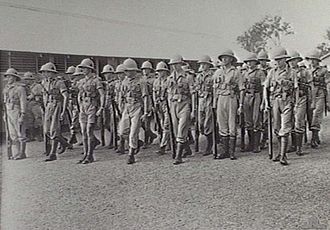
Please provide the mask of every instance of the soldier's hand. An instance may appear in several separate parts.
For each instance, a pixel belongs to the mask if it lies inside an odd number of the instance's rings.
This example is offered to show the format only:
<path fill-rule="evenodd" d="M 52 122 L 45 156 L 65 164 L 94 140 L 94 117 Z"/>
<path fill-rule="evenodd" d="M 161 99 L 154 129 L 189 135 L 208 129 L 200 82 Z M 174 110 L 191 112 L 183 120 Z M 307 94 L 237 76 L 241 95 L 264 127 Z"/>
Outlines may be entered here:
<path fill-rule="evenodd" d="M 195 111 L 192 111 L 190 115 L 191 120 L 194 122 L 195 120 Z"/>
<path fill-rule="evenodd" d="M 65 112 L 63 111 L 60 115 L 60 120 L 63 121 L 65 116 Z"/>
<path fill-rule="evenodd" d="M 102 106 L 96 113 L 96 116 L 100 116 L 102 114 L 103 110 Z"/>
<path fill-rule="evenodd" d="M 240 115 L 242 113 L 243 107 L 241 106 L 240 105 L 237 111 L 237 114 Z"/>

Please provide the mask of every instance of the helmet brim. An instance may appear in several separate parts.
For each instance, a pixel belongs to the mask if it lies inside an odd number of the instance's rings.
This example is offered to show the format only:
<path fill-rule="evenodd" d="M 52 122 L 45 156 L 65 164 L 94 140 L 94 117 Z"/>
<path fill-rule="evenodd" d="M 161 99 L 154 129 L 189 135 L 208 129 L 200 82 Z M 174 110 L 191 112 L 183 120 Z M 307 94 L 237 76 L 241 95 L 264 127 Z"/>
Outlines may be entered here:
<path fill-rule="evenodd" d="M 299 56 L 300 57 L 291 57 L 286 60 L 288 62 L 293 61 L 291 60 L 299 59 L 298 63 L 299 62 L 303 60 L 303 58 Z"/>
<path fill-rule="evenodd" d="M 233 62 L 237 62 L 237 58 L 235 56 L 227 54 L 222 54 L 218 56 L 219 61 L 220 60 L 224 57 L 232 57 L 234 59 Z"/>
<path fill-rule="evenodd" d="M 78 68 L 87 68 L 93 70 L 94 70 L 94 68 L 89 66 L 83 65 L 78 65 Z"/>
<path fill-rule="evenodd" d="M 314 60 L 312 59 L 317 60 L 320 62 L 321 62 L 321 59 L 316 57 L 305 57 L 306 60 Z"/>
<path fill-rule="evenodd" d="M 259 65 L 260 61 L 257 59 L 247 59 L 242 62 L 246 63 L 252 61 L 256 61 Z"/>

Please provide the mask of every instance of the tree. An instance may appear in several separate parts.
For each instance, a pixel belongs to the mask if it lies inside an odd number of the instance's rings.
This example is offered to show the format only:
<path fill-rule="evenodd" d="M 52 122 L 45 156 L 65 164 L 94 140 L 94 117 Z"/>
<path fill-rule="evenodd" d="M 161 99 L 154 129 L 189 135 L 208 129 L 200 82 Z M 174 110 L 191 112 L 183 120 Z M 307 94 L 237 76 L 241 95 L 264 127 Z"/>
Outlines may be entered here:
<path fill-rule="evenodd" d="M 266 15 L 261 21 L 257 22 L 251 26 L 248 30 L 243 33 L 243 35 L 238 36 L 236 40 L 241 47 L 250 52 L 257 53 L 261 51 L 266 49 L 270 42 L 277 46 L 281 44 L 281 38 L 288 35 L 295 34 L 289 22 L 284 22 L 280 16 L 274 16 Z"/>
<path fill-rule="evenodd" d="M 319 49 L 321 53 L 321 56 L 323 56 L 328 53 L 330 52 L 330 28 L 326 31 L 326 35 L 324 36 L 327 41 L 325 42 L 320 43 L 317 47 L 318 51 Z"/>

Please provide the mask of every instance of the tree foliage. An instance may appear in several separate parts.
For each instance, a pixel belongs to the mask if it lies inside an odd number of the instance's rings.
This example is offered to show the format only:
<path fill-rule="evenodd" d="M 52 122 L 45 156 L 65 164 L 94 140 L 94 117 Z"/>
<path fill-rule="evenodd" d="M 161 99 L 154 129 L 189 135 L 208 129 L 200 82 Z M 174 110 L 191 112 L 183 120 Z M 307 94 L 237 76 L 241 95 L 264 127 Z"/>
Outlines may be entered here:
<path fill-rule="evenodd" d="M 241 46 L 241 47 L 250 52 L 257 53 L 262 50 L 265 50 L 271 41 L 272 44 L 277 46 L 281 44 L 281 38 L 288 35 L 295 34 L 291 27 L 290 23 L 283 21 L 281 16 L 274 16 L 266 15 L 262 20 L 254 24 L 246 31 L 241 35 L 237 37 L 237 41 Z"/>
<path fill-rule="evenodd" d="M 326 42 L 323 42 L 318 45 L 317 48 L 318 49 L 321 51 L 321 56 L 323 56 L 328 53 L 330 52 L 330 28 L 326 31 L 326 35 L 324 36 L 326 40 Z"/>

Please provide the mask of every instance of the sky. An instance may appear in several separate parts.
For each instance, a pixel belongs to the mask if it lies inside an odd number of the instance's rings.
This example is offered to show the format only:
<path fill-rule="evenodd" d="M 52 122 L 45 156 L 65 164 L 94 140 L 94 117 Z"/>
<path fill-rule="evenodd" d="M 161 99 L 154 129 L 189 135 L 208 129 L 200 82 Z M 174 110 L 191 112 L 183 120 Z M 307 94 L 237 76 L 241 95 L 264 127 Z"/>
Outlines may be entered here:
<path fill-rule="evenodd" d="M 244 57 L 247 53 L 236 43 L 236 38 L 253 24 L 261 19 L 266 15 L 278 15 L 291 24 L 295 34 L 283 39 L 282 45 L 289 50 L 297 50 L 304 55 L 316 47 L 319 43 L 323 42 L 326 30 L 330 28 L 330 0 L 182 0 L 50 0 L 0 0 L 0 49 L 26 51 L 89 55 L 162 58 L 169 58 L 176 54 L 181 54 L 187 59 L 196 59 L 205 54 L 216 57 L 226 48 L 233 49 L 238 57 Z"/>

